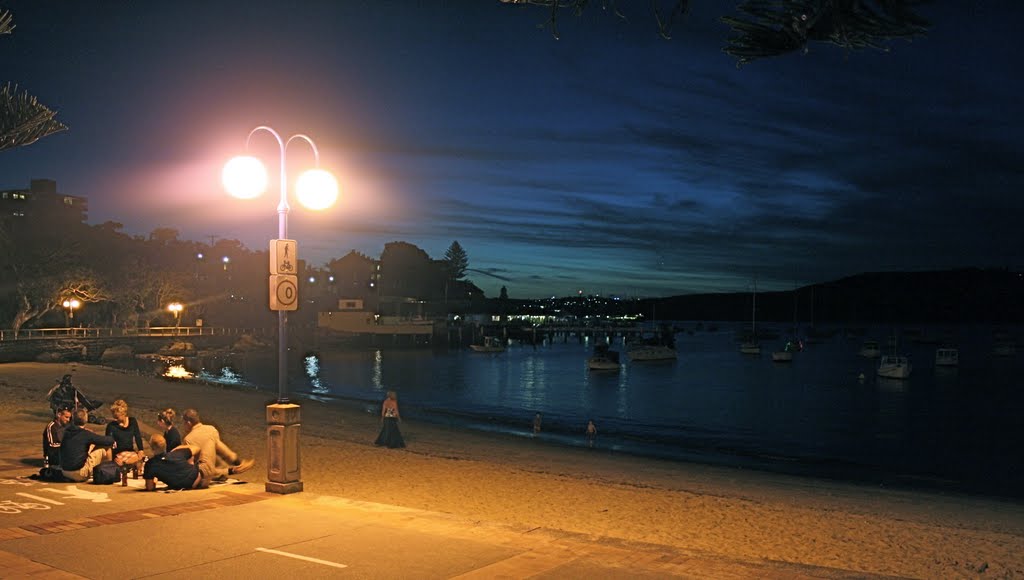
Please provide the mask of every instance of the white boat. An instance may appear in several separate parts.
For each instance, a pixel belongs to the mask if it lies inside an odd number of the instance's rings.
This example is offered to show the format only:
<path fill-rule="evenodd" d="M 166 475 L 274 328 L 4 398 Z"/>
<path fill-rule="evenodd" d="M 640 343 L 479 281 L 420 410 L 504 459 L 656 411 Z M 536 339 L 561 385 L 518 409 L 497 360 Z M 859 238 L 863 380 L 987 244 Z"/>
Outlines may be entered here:
<path fill-rule="evenodd" d="M 910 378 L 912 367 L 907 357 L 898 355 L 884 355 L 881 359 L 877 372 L 878 376 L 887 378 L 902 379 Z"/>
<path fill-rule="evenodd" d="M 671 347 L 664 345 L 651 345 L 642 344 L 627 349 L 627 357 L 632 361 L 643 361 L 672 360 L 677 359 L 677 352 Z"/>
<path fill-rule="evenodd" d="M 503 352 L 507 349 L 504 343 L 499 337 L 491 336 L 486 336 L 482 345 L 474 344 L 470 345 L 471 349 L 476 352 L 494 353 Z"/>
<path fill-rule="evenodd" d="M 607 345 L 600 345 L 596 347 L 593 355 L 587 359 L 587 365 L 589 370 L 620 370 L 621 365 L 618 351 L 609 350 Z"/>
<path fill-rule="evenodd" d="M 859 356 L 867 358 L 878 358 L 881 354 L 881 350 L 877 341 L 869 340 L 865 341 L 858 352 Z"/>
<path fill-rule="evenodd" d="M 771 354 L 772 360 L 775 362 L 791 362 L 793 359 L 793 352 L 788 350 L 783 350 L 781 351 L 773 351 Z"/>
<path fill-rule="evenodd" d="M 936 349 L 935 366 L 957 366 L 958 364 L 959 353 L 957 348 L 952 348 L 946 347 Z"/>

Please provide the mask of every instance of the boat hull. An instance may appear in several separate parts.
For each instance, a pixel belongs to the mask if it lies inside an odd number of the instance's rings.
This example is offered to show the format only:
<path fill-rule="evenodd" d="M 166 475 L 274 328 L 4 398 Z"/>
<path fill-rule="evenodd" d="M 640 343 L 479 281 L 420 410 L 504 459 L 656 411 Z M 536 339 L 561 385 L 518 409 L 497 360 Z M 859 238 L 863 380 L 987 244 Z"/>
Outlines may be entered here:
<path fill-rule="evenodd" d="M 647 347 L 643 347 L 627 350 L 627 357 L 632 361 L 646 361 L 673 360 L 677 359 L 677 354 L 675 350 L 668 347 L 651 346 Z"/>

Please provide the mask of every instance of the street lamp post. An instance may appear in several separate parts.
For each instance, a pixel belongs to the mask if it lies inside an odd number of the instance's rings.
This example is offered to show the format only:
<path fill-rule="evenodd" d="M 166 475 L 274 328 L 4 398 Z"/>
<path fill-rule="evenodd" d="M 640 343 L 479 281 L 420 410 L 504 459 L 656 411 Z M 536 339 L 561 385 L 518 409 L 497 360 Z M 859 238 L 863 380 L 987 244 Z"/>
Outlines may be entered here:
<path fill-rule="evenodd" d="M 69 315 L 66 320 L 66 324 L 69 328 L 74 317 L 74 310 L 80 306 L 80 301 L 76 299 L 72 298 L 63 301 L 62 306 L 67 309 L 68 309 Z"/>
<path fill-rule="evenodd" d="M 180 314 L 183 309 L 183 304 L 175 302 L 168 305 L 168 311 L 172 312 L 175 318 L 176 335 L 178 330 L 180 321 Z"/>
<path fill-rule="evenodd" d="M 267 126 L 258 126 L 249 133 L 246 143 L 247 150 L 253 136 L 260 131 L 270 133 L 278 142 L 280 162 L 280 201 L 278 205 L 278 240 L 271 240 L 271 309 L 278 310 L 278 401 L 267 406 L 268 464 L 268 479 L 266 490 L 270 492 L 287 493 L 302 491 L 300 458 L 299 454 L 300 406 L 289 402 L 287 380 L 287 311 L 297 309 L 297 256 L 288 254 L 296 248 L 296 243 L 288 239 L 287 217 L 290 209 L 287 196 L 286 155 L 290 144 L 297 139 L 307 142 L 313 151 L 315 166 L 319 167 L 319 152 L 314 142 L 307 135 L 295 134 L 285 140 L 273 129 Z M 255 198 L 265 191 L 267 184 L 266 169 L 257 158 L 249 156 L 238 156 L 225 165 L 222 176 L 225 187 L 233 196 L 244 199 Z M 311 209 L 324 209 L 333 204 L 337 197 L 337 184 L 332 175 L 324 170 L 312 169 L 303 173 L 297 181 L 296 192 L 301 203 Z M 280 284 L 278 288 L 286 287 L 288 299 L 283 301 L 276 295 L 275 282 Z M 284 247 L 284 261 L 276 252 Z"/>

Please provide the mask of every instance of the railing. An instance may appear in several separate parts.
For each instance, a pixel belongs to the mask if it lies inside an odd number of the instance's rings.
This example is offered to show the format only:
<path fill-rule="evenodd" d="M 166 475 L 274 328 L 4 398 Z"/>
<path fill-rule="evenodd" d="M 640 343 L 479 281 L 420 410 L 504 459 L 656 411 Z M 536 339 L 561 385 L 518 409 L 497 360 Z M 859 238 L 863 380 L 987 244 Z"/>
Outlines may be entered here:
<path fill-rule="evenodd" d="M 17 331 L 0 329 L 0 342 L 7 341 L 64 338 L 86 339 L 148 337 L 180 336 L 185 337 L 208 336 L 235 336 L 247 334 L 257 336 L 265 336 L 273 334 L 273 330 L 265 328 L 205 327 L 172 327 L 106 328 L 45 328 L 21 329 Z"/>

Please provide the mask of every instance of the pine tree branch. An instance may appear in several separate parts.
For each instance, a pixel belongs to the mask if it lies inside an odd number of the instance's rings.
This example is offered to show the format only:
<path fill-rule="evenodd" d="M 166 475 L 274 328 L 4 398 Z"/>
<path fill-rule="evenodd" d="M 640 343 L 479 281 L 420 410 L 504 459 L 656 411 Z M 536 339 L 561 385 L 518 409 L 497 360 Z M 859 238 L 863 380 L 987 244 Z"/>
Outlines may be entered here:
<path fill-rule="evenodd" d="M 18 87 L 9 83 L 0 89 L 0 151 L 7 149 L 28 145 L 44 137 L 68 129 L 64 124 L 56 120 L 56 112 L 49 109 L 26 91 L 19 91 Z"/>

